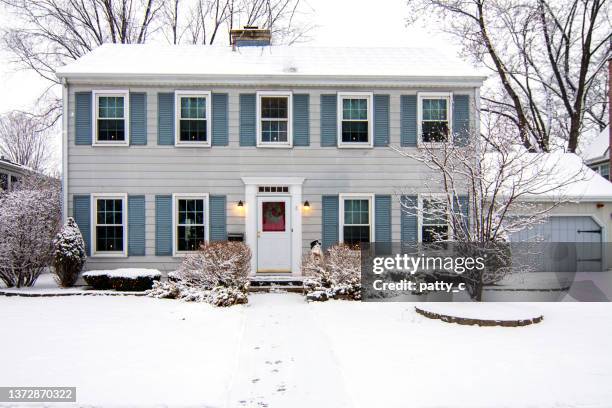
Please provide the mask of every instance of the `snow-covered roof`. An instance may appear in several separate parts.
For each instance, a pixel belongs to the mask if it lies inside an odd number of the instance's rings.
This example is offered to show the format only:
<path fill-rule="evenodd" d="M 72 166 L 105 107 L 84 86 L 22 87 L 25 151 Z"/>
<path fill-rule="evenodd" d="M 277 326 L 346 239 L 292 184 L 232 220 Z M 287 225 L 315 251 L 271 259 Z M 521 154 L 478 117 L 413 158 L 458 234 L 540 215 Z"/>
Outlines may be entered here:
<path fill-rule="evenodd" d="M 508 186 L 521 185 L 526 193 L 520 199 L 528 201 L 572 201 L 579 202 L 612 201 L 612 183 L 605 179 L 585 165 L 582 159 L 575 154 L 562 152 L 540 153 L 517 152 L 517 159 L 512 165 L 516 167 L 517 171 L 510 170 L 507 180 L 504 184 Z M 498 177 L 495 165 L 499 161 L 494 154 L 488 154 L 486 160 L 491 162 L 491 166 L 487 166 L 491 171 L 491 177 Z M 535 180 L 526 184 L 526 180 Z"/>
<path fill-rule="evenodd" d="M 322 78 L 403 79 L 422 80 L 435 78 L 458 82 L 481 83 L 486 77 L 470 65 L 451 55 L 431 48 L 398 48 L 382 47 L 360 48 L 338 47 L 263 46 L 239 47 L 234 51 L 228 46 L 133 44 L 104 44 L 75 61 L 58 69 L 56 75 L 61 78 L 77 79 L 121 77 L 126 78 L 213 78 L 241 77 L 273 80 L 279 78 Z"/>
<path fill-rule="evenodd" d="M 31 169 L 27 167 L 13 162 L 3 157 L 0 157 L 0 169 L 4 169 L 13 171 L 22 174 L 26 172 L 27 171 L 31 171 Z"/>
<path fill-rule="evenodd" d="M 609 159 L 610 151 L 610 144 L 609 139 L 610 125 L 608 125 L 603 131 L 598 134 L 584 150 L 582 154 L 583 159 L 588 163 Z"/>

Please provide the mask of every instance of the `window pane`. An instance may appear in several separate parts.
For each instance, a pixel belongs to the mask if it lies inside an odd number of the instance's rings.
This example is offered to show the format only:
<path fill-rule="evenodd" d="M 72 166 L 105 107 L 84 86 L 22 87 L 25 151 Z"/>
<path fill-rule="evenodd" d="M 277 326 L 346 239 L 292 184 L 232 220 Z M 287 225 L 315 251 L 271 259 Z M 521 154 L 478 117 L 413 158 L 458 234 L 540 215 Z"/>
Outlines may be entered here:
<path fill-rule="evenodd" d="M 123 219 L 122 216 L 122 199 L 98 199 L 96 213 L 97 211 L 96 224 L 122 224 Z"/>
<path fill-rule="evenodd" d="M 422 138 L 423 142 L 444 142 L 448 141 L 448 135 L 449 131 L 447 122 L 422 122 Z"/>
<path fill-rule="evenodd" d="M 285 231 L 286 227 L 285 216 L 285 202 L 262 202 L 262 230 L 265 232 L 281 232 Z"/>
<path fill-rule="evenodd" d="M 368 143 L 368 121 L 364 122 L 352 121 L 348 122 L 343 120 L 342 127 L 342 142 L 348 143 L 349 142 L 359 142 Z"/>
<path fill-rule="evenodd" d="M 98 119 L 98 141 L 125 141 L 124 119 Z"/>
<path fill-rule="evenodd" d="M 423 115 L 422 120 L 432 120 L 447 121 L 447 99 L 423 99 Z"/>
<path fill-rule="evenodd" d="M 99 115 L 98 113 L 99 118 L 124 118 L 124 98 L 116 96 L 98 96 Z"/>
<path fill-rule="evenodd" d="M 447 220 L 447 207 L 446 202 L 440 199 L 423 199 L 423 224 L 441 224 L 446 225 L 448 221 Z"/>
<path fill-rule="evenodd" d="M 123 226 L 96 226 L 96 250 L 100 252 L 103 251 L 123 251 Z"/>
<path fill-rule="evenodd" d="M 367 120 L 367 99 L 360 98 L 362 99 L 343 99 L 343 119 L 358 120 Z"/>
<path fill-rule="evenodd" d="M 186 119 L 206 119 L 206 97 L 180 97 L 181 105 L 181 118 Z"/>
<path fill-rule="evenodd" d="M 200 225 L 204 224 L 204 207 L 202 199 L 179 199 L 178 202 L 178 224 L 187 225 L 199 224 Z"/>
<path fill-rule="evenodd" d="M 357 245 L 362 242 L 365 243 L 370 242 L 370 226 L 344 226 L 343 233 L 344 239 L 344 243 L 351 245 Z"/>
<path fill-rule="evenodd" d="M 599 172 L 601 176 L 607 179 L 609 179 L 610 173 L 610 168 L 609 164 L 602 164 L 599 169 Z"/>
<path fill-rule="evenodd" d="M 288 119 L 288 97 L 261 97 L 261 118 L 278 119 Z"/>
<path fill-rule="evenodd" d="M 262 123 L 262 133 L 261 137 L 263 142 L 287 142 L 288 138 L 287 127 L 287 121 L 267 121 L 263 120 Z"/>
<path fill-rule="evenodd" d="M 422 226 L 422 242 L 428 243 L 429 242 L 437 242 L 441 240 L 448 240 L 448 226 Z"/>
<path fill-rule="evenodd" d="M 204 241 L 205 233 L 205 226 L 178 226 L 177 229 L 178 247 L 178 251 L 193 251 L 197 250 Z"/>
<path fill-rule="evenodd" d="M 203 142 L 207 140 L 207 120 L 186 120 L 182 119 L 180 122 L 180 135 L 179 137 L 180 141 L 186 141 Z"/>
<path fill-rule="evenodd" d="M 354 200 L 344 200 L 344 225 L 361 224 L 369 224 L 369 200 L 359 199 Z"/>

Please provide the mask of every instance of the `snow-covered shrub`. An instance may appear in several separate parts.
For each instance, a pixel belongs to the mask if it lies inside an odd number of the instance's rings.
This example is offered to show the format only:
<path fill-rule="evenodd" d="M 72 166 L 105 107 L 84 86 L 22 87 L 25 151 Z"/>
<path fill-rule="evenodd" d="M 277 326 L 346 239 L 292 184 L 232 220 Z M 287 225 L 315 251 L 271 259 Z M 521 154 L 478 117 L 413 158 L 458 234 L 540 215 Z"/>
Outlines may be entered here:
<path fill-rule="evenodd" d="M 16 189 L 0 194 L 0 278 L 7 287 L 15 287 L 32 286 L 43 271 L 52 264 L 54 250 L 53 239 L 58 231 L 61 222 L 60 211 L 60 189 L 58 180 L 39 176 L 30 176 L 22 179 Z"/>
<path fill-rule="evenodd" d="M 303 275 L 307 277 L 304 281 L 304 290 L 308 300 L 318 301 L 332 299 L 346 299 L 357 300 L 361 299 L 361 252 L 345 244 L 339 244 L 331 247 L 323 255 L 313 254 L 305 256 L 302 265 L 302 269 Z"/>
<path fill-rule="evenodd" d="M 251 254 L 250 248 L 246 244 L 239 242 L 222 241 L 203 244 L 197 253 L 187 255 L 177 271 L 169 273 L 167 282 L 155 282 L 152 289 L 147 292 L 150 297 L 182 299 L 186 301 L 205 302 L 218 306 L 230 306 L 236 304 L 247 303 Z"/>
<path fill-rule="evenodd" d="M 161 280 L 161 274 L 158 270 L 152 269 L 124 268 L 126 269 L 106 270 L 94 270 L 83 273 L 83 277 L 87 284 L 97 290 L 107 290 L 111 289 L 119 291 L 145 291 L 151 289 L 155 283 Z"/>
<path fill-rule="evenodd" d="M 56 236 L 53 242 L 54 246 L 54 257 L 55 277 L 58 284 L 62 287 L 70 287 L 75 284 L 84 265 L 86 260 L 85 244 L 81 233 L 74 219 L 70 216 L 62 229 Z"/>

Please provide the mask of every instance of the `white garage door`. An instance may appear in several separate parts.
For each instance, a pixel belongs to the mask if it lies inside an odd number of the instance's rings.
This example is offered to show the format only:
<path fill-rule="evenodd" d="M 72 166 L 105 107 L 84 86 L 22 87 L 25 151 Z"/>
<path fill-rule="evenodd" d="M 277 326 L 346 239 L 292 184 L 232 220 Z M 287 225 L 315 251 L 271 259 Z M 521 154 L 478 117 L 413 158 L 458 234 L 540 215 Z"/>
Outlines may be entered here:
<path fill-rule="evenodd" d="M 602 271 L 602 254 L 603 250 L 602 241 L 602 228 L 589 216 L 552 216 L 545 222 L 528 229 L 516 233 L 511 236 L 511 242 L 531 242 L 540 241 L 558 243 L 575 243 L 575 245 L 569 245 L 565 247 L 561 245 L 549 247 L 548 252 L 566 250 L 570 247 L 575 265 L 577 271 Z"/>

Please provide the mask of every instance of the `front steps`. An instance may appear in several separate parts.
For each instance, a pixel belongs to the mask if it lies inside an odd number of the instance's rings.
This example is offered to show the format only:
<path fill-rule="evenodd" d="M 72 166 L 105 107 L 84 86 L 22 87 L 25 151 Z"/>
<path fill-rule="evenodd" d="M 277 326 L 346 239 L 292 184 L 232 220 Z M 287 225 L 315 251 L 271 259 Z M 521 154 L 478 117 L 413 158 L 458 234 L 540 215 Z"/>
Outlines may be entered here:
<path fill-rule="evenodd" d="M 303 278 L 294 276 L 288 274 L 286 275 L 258 275 L 250 277 L 250 292 L 266 292 L 283 291 L 288 292 L 303 293 Z"/>

